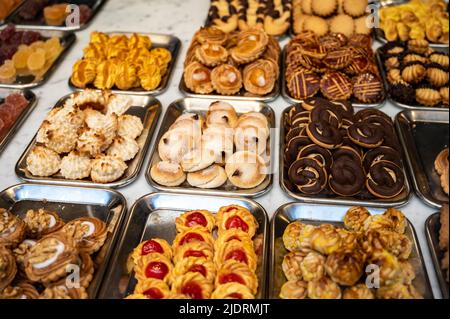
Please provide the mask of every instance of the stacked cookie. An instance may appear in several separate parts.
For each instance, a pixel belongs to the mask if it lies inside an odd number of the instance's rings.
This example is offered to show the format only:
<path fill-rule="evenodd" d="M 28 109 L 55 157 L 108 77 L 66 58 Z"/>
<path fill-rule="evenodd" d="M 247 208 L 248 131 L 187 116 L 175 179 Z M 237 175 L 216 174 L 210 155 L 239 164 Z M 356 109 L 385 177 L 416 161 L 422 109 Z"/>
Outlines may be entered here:
<path fill-rule="evenodd" d="M 361 34 L 370 35 L 371 31 L 370 20 L 366 12 L 368 5 L 368 0 L 293 0 L 293 25 L 294 33 L 298 34 L 304 31 L 311 31 L 320 36 L 328 34 L 330 32 L 341 33 L 349 37 L 355 34 Z"/>
<path fill-rule="evenodd" d="M 212 189 L 222 187 L 229 180 L 233 187 L 244 189 L 254 188 L 263 183 L 267 174 L 265 157 L 268 150 L 268 143 L 270 132 L 268 120 L 263 114 L 255 112 L 246 113 L 239 117 L 233 106 L 225 102 L 215 102 L 210 106 L 205 118 L 198 114 L 190 113 L 181 115 L 159 141 L 158 152 L 161 161 L 151 167 L 151 176 L 154 181 L 163 186 L 174 187 L 182 185 L 187 179 L 189 186 L 206 189 Z"/>
<path fill-rule="evenodd" d="M 449 107 L 449 57 L 448 53 L 433 50 L 426 40 L 411 40 L 407 42 L 391 42 L 380 48 L 380 53 L 387 79 L 390 85 L 390 95 L 395 101 L 412 106 L 419 104 L 423 106 L 434 107 Z"/>
<path fill-rule="evenodd" d="M 274 91 L 279 75 L 279 58 L 281 50 L 277 41 L 260 29 L 250 29 L 246 31 L 228 34 L 214 27 L 203 28 L 196 33 L 186 56 L 184 75 L 184 83 L 188 90 L 197 94 L 211 94 L 215 92 L 221 95 L 231 95 L 264 96 Z"/>
<path fill-rule="evenodd" d="M 330 34 L 319 37 L 310 31 L 305 31 L 298 35 L 286 46 L 286 69 L 285 74 L 286 84 L 290 97 L 301 100 L 321 94 L 329 100 L 348 100 L 352 98 L 361 103 L 368 104 L 381 103 L 385 98 L 385 89 L 374 59 L 374 55 L 371 47 L 372 43 L 370 36 L 362 35 L 354 35 L 349 38 L 342 34 Z"/>
<path fill-rule="evenodd" d="M 331 197 L 337 196 L 376 199 L 391 199 L 401 194 L 405 187 L 405 177 L 402 164 L 399 142 L 396 136 L 392 120 L 384 113 L 375 109 L 365 109 L 355 114 L 352 105 L 347 102 L 332 102 L 319 98 L 309 98 L 304 103 L 293 106 L 285 116 L 285 126 L 287 127 L 285 155 L 285 182 L 293 192 L 308 195 L 321 195 Z"/>
<path fill-rule="evenodd" d="M 23 219 L 4 209 L 0 209 L 0 268 L 3 272 L 0 276 L 0 299 L 84 299 L 88 298 L 87 290 L 94 277 L 95 268 L 103 261 L 99 253 L 107 238 L 107 225 L 101 220 L 91 217 L 84 217 L 65 223 L 58 213 L 41 209 L 28 211 Z M 73 274 L 80 274 L 78 278 Z"/>
<path fill-rule="evenodd" d="M 216 217 L 208 211 L 202 210 L 187 212 L 176 219 L 176 226 L 177 234 L 171 247 L 164 239 L 151 239 L 140 244 L 131 255 L 136 278 L 138 282 L 132 295 L 126 299 L 254 299 L 258 291 L 258 279 L 255 272 L 258 265 L 258 257 L 255 252 L 253 240 L 258 227 L 258 223 L 252 214 L 245 208 L 238 206 L 221 207 Z M 218 237 L 214 240 L 213 231 L 218 227 Z"/>
<path fill-rule="evenodd" d="M 251 28 L 262 28 L 267 34 L 275 36 L 280 36 L 286 33 L 289 28 L 291 19 L 291 1 L 287 0 L 271 0 L 267 1 L 253 0 L 211 0 L 211 4 L 208 15 L 207 26 L 214 26 L 227 33 L 239 30 L 245 31 Z"/>

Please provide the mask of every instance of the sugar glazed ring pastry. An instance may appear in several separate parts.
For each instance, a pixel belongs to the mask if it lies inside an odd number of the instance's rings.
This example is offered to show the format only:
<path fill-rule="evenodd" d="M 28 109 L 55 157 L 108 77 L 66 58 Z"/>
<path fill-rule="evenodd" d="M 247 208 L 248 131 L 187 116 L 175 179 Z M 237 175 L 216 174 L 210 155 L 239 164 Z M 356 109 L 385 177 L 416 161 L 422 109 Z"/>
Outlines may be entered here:
<path fill-rule="evenodd" d="M 225 171 L 223 167 L 219 165 L 211 165 L 211 166 L 202 170 L 195 172 L 188 173 L 187 178 L 189 185 L 200 188 L 207 189 L 212 189 L 219 188 L 227 182 L 228 178 Z"/>
<path fill-rule="evenodd" d="M 17 268 L 14 256 L 11 251 L 6 248 L 7 247 L 0 246 L 0 291 L 3 291 L 7 287 L 8 287 L 15 277 L 17 272 Z"/>
<path fill-rule="evenodd" d="M 170 289 L 168 285 L 164 281 L 156 279 L 146 279 L 146 280 L 138 282 L 135 289 L 134 293 L 137 295 L 142 295 L 149 299 L 157 300 L 162 299 L 167 299 L 170 295 Z"/>
<path fill-rule="evenodd" d="M 0 208 L 0 246 L 13 249 L 19 245 L 25 239 L 27 228 L 25 223 L 19 218 L 11 213 L 7 210 Z"/>
<path fill-rule="evenodd" d="M 250 289 L 243 285 L 236 283 L 232 282 L 230 283 L 224 284 L 217 287 L 211 295 L 211 299 L 227 299 L 248 300 L 255 299 L 255 296 L 251 293 Z"/>
<path fill-rule="evenodd" d="M 180 276 L 174 279 L 174 282 L 172 288 L 172 292 L 179 294 L 186 295 L 193 299 L 208 299 L 210 298 L 214 288 L 213 284 L 209 282 L 201 275 L 197 273 L 187 273 L 186 275 Z"/>
<path fill-rule="evenodd" d="M 143 242 L 137 247 L 132 251 L 131 257 L 135 264 L 137 264 L 138 260 L 143 257 L 150 254 L 160 254 L 164 255 L 167 259 L 172 259 L 173 254 L 171 246 L 165 240 L 156 238 L 155 239 L 151 239 Z"/>
<path fill-rule="evenodd" d="M 250 189 L 256 187 L 264 182 L 266 178 L 266 174 L 267 169 L 266 164 L 262 158 L 258 155 L 254 153 L 243 151 L 236 153 L 228 159 L 225 169 L 228 178 L 233 185 L 239 188 L 246 189 Z"/>
<path fill-rule="evenodd" d="M 173 274 L 173 265 L 171 261 L 163 255 L 155 253 L 157 254 L 149 254 L 144 256 L 139 259 L 135 267 L 134 267 L 136 279 L 140 282 L 145 281 L 149 279 L 154 279 L 163 281 L 168 284 L 171 283 Z"/>
<path fill-rule="evenodd" d="M 211 232 L 215 226 L 216 221 L 214 216 L 209 211 L 201 210 L 197 210 L 195 211 L 191 211 L 185 213 L 179 217 L 177 217 L 175 222 L 176 224 L 177 231 L 180 233 L 184 232 L 196 227 L 203 228 L 207 231 Z"/>
<path fill-rule="evenodd" d="M 39 239 L 45 236 L 58 230 L 64 226 L 64 222 L 56 212 L 53 212 L 42 209 L 36 210 L 28 210 L 24 219 L 27 229 L 27 237 L 31 239 Z"/>
<path fill-rule="evenodd" d="M 224 64 L 215 68 L 211 73 L 211 81 L 214 88 L 219 94 L 226 95 L 233 95 L 237 93 L 241 90 L 242 86 L 242 76 L 239 70 L 233 66 L 229 64 Z"/>
<path fill-rule="evenodd" d="M 151 175 L 153 180 L 162 185 L 171 187 L 178 186 L 184 183 L 186 179 L 186 175 L 179 164 L 169 162 L 161 161 L 154 165 L 151 169 Z"/>
<path fill-rule="evenodd" d="M 215 283 L 216 288 L 222 285 L 230 283 L 236 283 L 241 284 L 249 288 L 253 295 L 257 294 L 258 288 L 258 279 L 255 273 L 250 270 L 249 267 L 244 264 L 237 262 L 233 260 L 227 260 L 219 269 L 218 267 Z"/>
<path fill-rule="evenodd" d="M 92 254 L 98 251 L 104 244 L 107 238 L 108 232 L 106 223 L 97 218 L 91 217 L 83 217 L 71 221 L 64 226 L 61 231 L 73 239 L 76 246 L 79 251 L 89 254 Z"/>
<path fill-rule="evenodd" d="M 34 282 L 39 282 L 45 284 L 54 282 L 63 277 L 67 274 L 67 266 L 71 264 L 76 264 L 78 257 L 78 253 L 73 239 L 60 232 L 51 234 L 43 238 L 34 245 L 26 257 L 24 265 L 26 274 L 29 279 Z"/>

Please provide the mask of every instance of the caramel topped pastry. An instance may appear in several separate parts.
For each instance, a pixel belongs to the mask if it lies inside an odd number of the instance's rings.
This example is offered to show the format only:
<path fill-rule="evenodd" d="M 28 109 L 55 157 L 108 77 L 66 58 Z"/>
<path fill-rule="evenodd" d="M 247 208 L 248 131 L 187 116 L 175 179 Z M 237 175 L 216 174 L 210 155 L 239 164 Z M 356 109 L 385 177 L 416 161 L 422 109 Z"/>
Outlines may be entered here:
<path fill-rule="evenodd" d="M 328 53 L 324 59 L 323 61 L 327 67 L 338 70 L 346 67 L 351 63 L 353 52 L 350 47 L 342 47 Z"/>
<path fill-rule="evenodd" d="M 303 279 L 307 282 L 313 281 L 322 278 L 325 274 L 325 264 L 326 258 L 322 255 L 315 252 L 310 252 L 305 256 L 300 264 L 300 271 L 301 269 Z"/>
<path fill-rule="evenodd" d="M 240 71 L 236 68 L 228 64 L 224 64 L 215 68 L 211 73 L 211 81 L 214 88 L 219 94 L 228 95 L 233 95 L 237 93 L 241 90 L 242 86 L 242 77 Z"/>
<path fill-rule="evenodd" d="M 63 227 L 62 232 L 73 239 L 76 246 L 80 252 L 84 252 L 90 254 L 98 251 L 104 244 L 106 240 L 107 234 L 107 225 L 102 221 L 96 218 L 90 217 L 85 217 L 76 219 L 68 223 Z"/>
<path fill-rule="evenodd" d="M 277 80 L 277 67 L 273 61 L 260 59 L 253 63 L 248 65 L 244 68 L 243 75 L 243 81 L 245 89 L 249 92 L 253 94 L 260 95 L 265 95 L 273 91 L 275 84 Z"/>
<path fill-rule="evenodd" d="M 194 39 L 195 40 L 202 44 L 207 43 L 211 44 L 224 45 L 227 40 L 227 34 L 219 29 L 214 27 L 208 27 L 206 28 L 202 28 L 195 34 Z"/>
<path fill-rule="evenodd" d="M 297 99 L 303 99 L 314 96 L 318 92 L 320 88 L 320 78 L 313 72 L 305 70 L 298 70 L 291 75 L 287 81 L 287 85 L 292 96 Z"/>
<path fill-rule="evenodd" d="M 197 62 L 193 62 L 187 66 L 184 72 L 184 80 L 187 87 L 191 90 L 196 93 L 202 94 L 206 94 L 211 93 L 214 89 L 211 80 L 211 70 L 201 64 Z"/>
<path fill-rule="evenodd" d="M 207 66 L 213 67 L 218 65 L 227 61 L 228 57 L 228 53 L 226 49 L 220 45 L 215 44 L 205 43 L 196 49 L 195 57 L 203 64 Z"/>
<path fill-rule="evenodd" d="M 57 213 L 41 209 L 37 211 L 31 210 L 27 211 L 24 221 L 27 226 L 27 234 L 29 238 L 34 239 L 38 239 L 46 235 L 56 231 L 64 226 L 64 222 Z"/>
<path fill-rule="evenodd" d="M 237 46 L 231 49 L 230 52 L 231 56 L 236 63 L 240 64 L 244 64 L 252 62 L 258 59 L 263 54 L 267 47 L 269 40 L 268 36 L 263 31 L 254 29 L 244 32 L 239 35 Z"/>
<path fill-rule="evenodd" d="M 9 286 L 16 276 L 17 270 L 16 264 L 14 256 L 11 251 L 6 248 L 7 247 L 0 246 L 0 292 L 3 292 L 4 289 Z"/>

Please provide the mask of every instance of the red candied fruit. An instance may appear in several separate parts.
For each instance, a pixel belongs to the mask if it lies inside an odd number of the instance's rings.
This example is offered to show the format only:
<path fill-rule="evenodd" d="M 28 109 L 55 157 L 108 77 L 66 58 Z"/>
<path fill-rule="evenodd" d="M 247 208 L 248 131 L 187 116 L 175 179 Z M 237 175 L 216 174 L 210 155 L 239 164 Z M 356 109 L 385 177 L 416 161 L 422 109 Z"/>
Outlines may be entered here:
<path fill-rule="evenodd" d="M 232 293 L 228 295 L 229 298 L 242 300 L 243 299 L 243 295 L 239 293 Z"/>
<path fill-rule="evenodd" d="M 144 256 L 153 253 L 158 253 L 163 254 L 164 252 L 164 251 L 161 245 L 157 242 L 153 240 L 150 240 L 146 242 L 145 243 L 142 247 L 141 254 Z"/>
<path fill-rule="evenodd" d="M 207 255 L 204 252 L 200 251 L 193 250 L 189 250 L 187 251 L 186 251 L 183 257 L 185 258 L 192 257 L 200 258 L 201 257 L 205 257 L 206 259 Z"/>
<path fill-rule="evenodd" d="M 235 260 L 242 263 L 248 264 L 248 259 L 246 254 L 243 250 L 239 249 L 237 249 L 228 253 L 225 258 L 225 261 L 230 259 Z"/>
<path fill-rule="evenodd" d="M 199 264 L 191 266 L 188 270 L 188 272 L 195 273 L 199 273 L 203 276 L 205 277 L 207 276 L 207 272 L 206 268 L 202 265 L 197 265 Z"/>
<path fill-rule="evenodd" d="M 207 221 L 205 217 L 202 213 L 197 212 L 193 212 L 186 217 L 186 221 L 185 226 L 189 227 L 200 226 L 206 227 L 207 225 Z"/>
<path fill-rule="evenodd" d="M 193 299 L 204 299 L 202 289 L 197 283 L 193 282 L 188 282 L 182 287 L 181 292 L 181 293 L 190 297 Z"/>
<path fill-rule="evenodd" d="M 203 236 L 197 233 L 192 232 L 188 232 L 180 241 L 180 245 L 183 246 L 183 245 L 191 242 L 198 241 L 204 242 L 204 240 Z"/>
<path fill-rule="evenodd" d="M 164 294 L 162 293 L 160 289 L 156 288 L 150 288 L 143 293 L 145 297 L 146 297 L 149 299 L 162 299 L 164 298 Z"/>
<path fill-rule="evenodd" d="M 145 272 L 146 277 L 148 278 L 152 278 L 162 280 L 167 276 L 169 272 L 169 268 L 168 267 L 165 263 L 159 262 L 152 262 L 147 265 Z"/>
<path fill-rule="evenodd" d="M 240 275 L 232 273 L 228 273 L 230 274 L 222 275 L 219 280 L 220 284 L 234 283 L 238 283 L 244 285 L 246 284 L 242 277 Z"/>
<path fill-rule="evenodd" d="M 246 223 L 238 216 L 234 216 L 227 219 L 225 226 L 227 230 L 232 229 L 240 229 L 245 232 L 248 232 L 249 228 L 247 223 Z"/>

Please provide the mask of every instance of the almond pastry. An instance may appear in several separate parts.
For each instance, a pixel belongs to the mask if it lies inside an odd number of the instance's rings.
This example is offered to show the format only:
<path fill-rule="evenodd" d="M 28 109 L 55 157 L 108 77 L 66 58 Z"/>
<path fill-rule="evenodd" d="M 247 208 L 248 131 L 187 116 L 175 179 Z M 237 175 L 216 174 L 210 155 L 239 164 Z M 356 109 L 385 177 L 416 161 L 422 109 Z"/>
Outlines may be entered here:
<path fill-rule="evenodd" d="M 301 264 L 306 256 L 302 253 L 300 252 L 291 252 L 285 256 L 283 260 L 282 265 L 283 272 L 288 281 L 297 281 L 302 280 L 303 276 L 303 273 L 301 268 Z"/>
<path fill-rule="evenodd" d="M 306 255 L 300 265 L 301 270 L 303 279 L 307 282 L 314 281 L 324 277 L 325 273 L 325 261 L 326 261 L 325 257 L 315 252 L 311 252 Z"/>
<path fill-rule="evenodd" d="M 6 248 L 7 247 L 0 246 L 0 290 L 2 293 L 4 289 L 9 286 L 9 285 L 14 279 L 17 273 L 17 269 L 15 261 L 14 256 L 11 251 Z"/>
<path fill-rule="evenodd" d="M 343 299 L 352 300 L 370 300 L 375 299 L 375 295 L 373 291 L 366 286 L 368 285 L 363 284 L 359 284 L 345 289 L 343 296 Z"/>
<path fill-rule="evenodd" d="M 340 248 L 342 240 L 339 234 L 334 226 L 325 224 L 315 229 L 311 235 L 311 245 L 313 249 L 325 255 L 329 255 Z"/>
<path fill-rule="evenodd" d="M 395 283 L 394 285 L 379 288 L 376 295 L 378 299 L 424 299 L 417 290 L 416 290 L 414 286 L 410 285 L 405 285 L 401 283 Z"/>
<path fill-rule="evenodd" d="M 60 216 L 55 212 L 48 211 L 43 209 L 39 209 L 38 211 L 28 210 L 24 219 L 24 221 L 27 227 L 27 236 L 31 239 L 38 239 L 56 231 L 63 227 L 64 223 Z"/>
<path fill-rule="evenodd" d="M 353 208 L 349 209 L 344 218 L 344 223 L 346 228 L 349 230 L 357 232 L 362 231 L 365 223 L 365 222 L 371 215 L 367 209 L 363 207 L 351 207 Z"/>
<path fill-rule="evenodd" d="M 70 288 L 65 284 L 60 283 L 56 283 L 51 285 L 47 287 L 41 295 L 39 299 L 53 300 L 74 299 L 72 300 L 87 299 L 89 297 L 84 287 L 76 288 Z"/>
<path fill-rule="evenodd" d="M 107 238 L 107 225 L 102 221 L 96 218 L 92 217 L 85 217 L 73 220 L 65 225 L 61 231 L 73 239 L 76 246 L 79 251 L 88 254 L 92 254 L 98 251 L 104 244 Z"/>
<path fill-rule="evenodd" d="M 315 281 L 310 281 L 308 284 L 308 297 L 312 299 L 342 299 L 342 293 L 340 288 L 337 284 L 327 277 L 323 277 Z"/>
<path fill-rule="evenodd" d="M 24 239 L 26 234 L 26 224 L 19 218 L 8 211 L 0 207 L 0 245 L 12 249 L 19 245 Z"/>
<path fill-rule="evenodd" d="M 282 299 L 305 299 L 307 298 L 308 290 L 308 283 L 304 281 L 288 281 L 281 287 L 280 296 L 278 296 Z"/>

